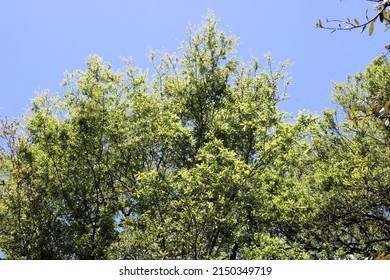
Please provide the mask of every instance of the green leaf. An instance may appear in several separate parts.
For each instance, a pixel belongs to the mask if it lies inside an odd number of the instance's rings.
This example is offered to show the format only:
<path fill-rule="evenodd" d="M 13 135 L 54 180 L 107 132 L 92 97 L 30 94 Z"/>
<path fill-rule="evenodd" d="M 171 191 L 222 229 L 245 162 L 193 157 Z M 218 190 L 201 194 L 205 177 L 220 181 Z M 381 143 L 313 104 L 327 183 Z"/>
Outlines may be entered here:
<path fill-rule="evenodd" d="M 356 105 L 353 105 L 350 110 L 349 117 L 351 119 L 355 119 L 356 115 Z"/>
<path fill-rule="evenodd" d="M 360 25 L 359 21 L 355 18 L 354 21 L 356 25 Z"/>
<path fill-rule="evenodd" d="M 387 115 L 389 111 L 390 101 L 388 101 L 385 103 L 384 110 L 384 116 L 388 116 Z"/>
<path fill-rule="evenodd" d="M 375 24 L 375 20 L 371 22 L 369 26 L 368 36 L 369 35 L 370 37 L 373 33 Z"/>

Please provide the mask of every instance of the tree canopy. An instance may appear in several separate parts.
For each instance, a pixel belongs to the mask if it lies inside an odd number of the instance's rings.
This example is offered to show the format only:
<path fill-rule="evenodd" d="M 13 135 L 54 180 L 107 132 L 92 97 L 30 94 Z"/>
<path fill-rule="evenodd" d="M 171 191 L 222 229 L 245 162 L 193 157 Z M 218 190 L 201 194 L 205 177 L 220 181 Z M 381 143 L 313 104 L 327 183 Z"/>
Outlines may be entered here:
<path fill-rule="evenodd" d="M 174 54 L 152 52 L 150 56 L 154 71 L 152 75 L 132 65 L 130 59 L 125 60 L 125 70 L 115 70 L 95 54 L 86 60 L 86 69 L 67 74 L 63 82 L 64 93 L 55 95 L 45 90 L 33 100 L 28 114 L 20 121 L 2 118 L 0 134 L 0 246 L 7 259 L 303 259 L 382 258 L 390 254 L 390 197 L 389 131 L 383 120 L 367 109 L 366 99 L 376 100 L 376 108 L 388 108 L 390 77 L 390 63 L 384 58 L 376 59 L 365 71 L 334 86 L 334 99 L 338 106 L 336 110 L 325 110 L 322 117 L 302 113 L 292 122 L 287 121 L 288 114 L 278 109 L 278 104 L 285 99 L 284 86 L 290 82 L 285 72 L 286 63 L 276 64 L 267 56 L 263 63 L 254 57 L 246 64 L 234 54 L 237 39 L 216 28 L 218 20 L 210 13 L 200 27 L 187 28 L 188 37 Z"/>

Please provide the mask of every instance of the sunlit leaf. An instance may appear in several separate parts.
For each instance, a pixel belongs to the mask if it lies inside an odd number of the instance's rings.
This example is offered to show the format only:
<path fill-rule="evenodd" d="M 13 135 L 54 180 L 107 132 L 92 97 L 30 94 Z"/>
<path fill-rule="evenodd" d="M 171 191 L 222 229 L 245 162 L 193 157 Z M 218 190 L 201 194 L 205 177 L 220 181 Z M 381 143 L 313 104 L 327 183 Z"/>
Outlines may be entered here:
<path fill-rule="evenodd" d="M 368 36 L 369 35 L 370 37 L 373 33 L 375 25 L 375 20 L 371 22 L 369 26 Z"/>

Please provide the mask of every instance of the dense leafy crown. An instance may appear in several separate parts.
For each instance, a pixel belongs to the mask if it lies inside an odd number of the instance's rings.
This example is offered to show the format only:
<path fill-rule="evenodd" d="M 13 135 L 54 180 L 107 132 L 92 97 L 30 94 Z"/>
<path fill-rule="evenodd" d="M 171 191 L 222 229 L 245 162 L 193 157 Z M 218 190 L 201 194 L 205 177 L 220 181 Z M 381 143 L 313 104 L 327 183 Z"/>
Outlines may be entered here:
<path fill-rule="evenodd" d="M 382 257 L 390 253 L 389 178 L 389 132 L 379 112 L 384 107 L 384 117 L 388 112 L 390 64 L 385 60 L 376 60 L 365 71 L 335 87 L 335 99 L 340 106 L 339 111 L 325 111 L 323 118 L 301 113 L 293 123 L 285 121 L 286 114 L 279 111 L 277 105 L 284 97 L 281 87 L 288 82 L 284 72 L 285 64 L 275 66 L 269 58 L 264 59 L 265 67 L 255 57 L 246 65 L 234 55 L 236 39 L 217 29 L 217 20 L 210 14 L 201 27 L 188 29 L 188 40 L 181 45 L 176 54 L 151 54 L 151 61 L 155 71 L 151 77 L 126 61 L 125 71 L 116 71 L 96 55 L 88 57 L 86 70 L 66 74 L 63 94 L 42 93 L 33 100 L 29 114 L 20 122 L 2 119 L 0 135 L 0 247 L 8 259 L 301 259 Z M 336 122 L 341 114 L 343 122 Z"/>

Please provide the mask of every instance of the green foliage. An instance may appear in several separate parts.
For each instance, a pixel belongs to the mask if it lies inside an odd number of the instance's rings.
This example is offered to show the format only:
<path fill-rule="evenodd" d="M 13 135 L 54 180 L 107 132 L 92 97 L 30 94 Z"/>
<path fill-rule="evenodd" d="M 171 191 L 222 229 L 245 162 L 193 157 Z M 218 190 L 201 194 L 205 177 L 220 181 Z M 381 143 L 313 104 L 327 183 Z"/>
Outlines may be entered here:
<path fill-rule="evenodd" d="M 88 58 L 85 70 L 67 74 L 62 84 L 67 91 L 62 95 L 43 92 L 33 100 L 29 114 L 20 123 L 3 120 L 1 124 L 0 179 L 6 183 L 0 186 L 0 247 L 8 259 L 328 259 L 356 257 L 385 258 L 389 253 L 389 162 L 388 130 L 378 110 L 383 107 L 386 115 L 388 108 L 388 62 L 376 59 L 364 72 L 335 87 L 335 99 L 344 115 L 326 110 L 322 118 L 301 113 L 292 124 L 284 119 L 288 114 L 278 111 L 278 103 L 286 97 L 280 88 L 288 83 L 285 72 L 286 63 L 275 65 L 268 56 L 264 66 L 254 57 L 247 65 L 234 55 L 236 39 L 217 29 L 217 20 L 210 13 L 202 26 L 188 29 L 188 40 L 183 43 L 176 54 L 150 54 L 155 73 L 151 78 L 125 59 L 125 71 L 115 71 L 97 55 Z M 345 116 L 343 122 L 337 122 L 337 115 Z"/>
<path fill-rule="evenodd" d="M 345 113 L 347 118 L 354 123 L 360 126 L 365 123 L 370 126 L 372 121 L 378 126 L 382 126 L 379 130 L 390 129 L 390 125 L 389 121 L 390 117 L 389 107 L 390 101 L 390 92 L 389 94 L 390 85 L 389 80 L 385 77 L 390 69 L 390 65 L 387 59 L 383 57 L 379 57 L 374 60 L 367 68 L 364 72 L 358 74 L 353 77 L 348 77 L 347 82 L 336 86 L 335 87 L 336 92 L 335 99 Z M 384 140 L 388 140 L 385 133 Z"/>
<path fill-rule="evenodd" d="M 388 94 L 385 89 L 388 82 L 388 62 L 382 58 L 375 60 L 364 72 L 348 78 L 346 82 L 334 86 L 334 98 L 339 106 L 341 115 L 334 111 L 325 111 L 324 116 L 311 133 L 310 140 L 311 145 L 304 159 L 305 165 L 311 167 L 299 166 L 305 172 L 304 176 L 305 184 L 311 187 L 313 192 L 320 195 L 317 199 L 317 214 L 305 239 L 310 242 L 310 246 L 321 252 L 320 257 L 335 257 L 334 252 L 343 252 L 347 255 L 353 255 L 358 258 L 373 258 L 379 254 L 388 254 L 389 250 L 390 223 L 389 218 L 390 209 L 389 200 L 390 187 L 389 182 L 390 166 L 388 158 L 390 154 L 389 131 L 380 117 L 375 113 L 388 99 Z M 339 116 L 343 121 L 336 121 Z"/>
<path fill-rule="evenodd" d="M 277 260 L 281 259 L 283 260 L 296 259 L 300 259 L 304 260 L 306 259 L 310 259 L 310 255 L 302 248 L 301 248 L 299 244 L 295 244 L 289 245 L 285 238 L 271 237 L 270 235 L 262 234 L 263 235 L 255 234 L 255 245 L 248 247 L 243 248 L 240 256 L 244 259 L 254 259 Z"/>

